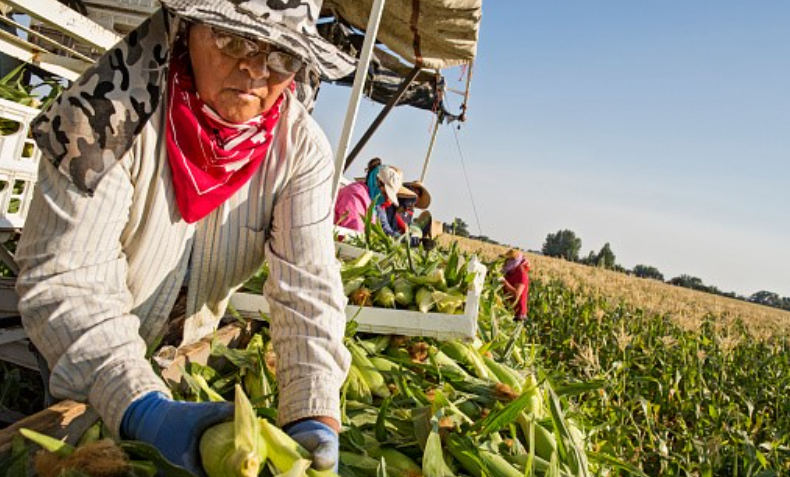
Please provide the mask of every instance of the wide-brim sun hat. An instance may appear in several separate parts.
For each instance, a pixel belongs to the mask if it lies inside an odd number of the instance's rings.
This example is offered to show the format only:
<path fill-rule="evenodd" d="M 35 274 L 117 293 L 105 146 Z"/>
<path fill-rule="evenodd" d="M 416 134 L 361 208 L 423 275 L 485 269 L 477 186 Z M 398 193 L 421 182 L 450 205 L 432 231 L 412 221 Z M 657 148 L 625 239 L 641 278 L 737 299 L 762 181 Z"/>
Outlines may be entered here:
<path fill-rule="evenodd" d="M 322 0 L 302 0 L 298 2 L 282 2 L 266 0 L 159 0 L 165 9 L 187 20 L 207 24 L 246 37 L 268 42 L 298 56 L 311 66 L 325 79 L 335 80 L 353 73 L 357 61 L 318 35 L 316 24 L 321 8 Z"/>
<path fill-rule="evenodd" d="M 425 187 L 420 181 L 411 181 L 403 184 L 403 186 L 415 192 L 418 198 L 415 204 L 415 208 L 423 209 L 427 209 L 430 205 L 431 201 L 431 195 Z"/>

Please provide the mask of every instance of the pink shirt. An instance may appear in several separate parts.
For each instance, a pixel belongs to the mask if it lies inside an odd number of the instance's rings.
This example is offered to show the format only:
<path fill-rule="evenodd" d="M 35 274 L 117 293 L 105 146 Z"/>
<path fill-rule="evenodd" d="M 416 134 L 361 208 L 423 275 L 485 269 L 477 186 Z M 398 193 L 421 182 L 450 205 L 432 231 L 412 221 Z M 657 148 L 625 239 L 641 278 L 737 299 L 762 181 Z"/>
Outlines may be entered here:
<path fill-rule="evenodd" d="M 364 182 L 355 182 L 339 189 L 334 211 L 334 220 L 337 225 L 358 231 L 364 231 L 364 217 L 371 203 L 367 187 Z"/>

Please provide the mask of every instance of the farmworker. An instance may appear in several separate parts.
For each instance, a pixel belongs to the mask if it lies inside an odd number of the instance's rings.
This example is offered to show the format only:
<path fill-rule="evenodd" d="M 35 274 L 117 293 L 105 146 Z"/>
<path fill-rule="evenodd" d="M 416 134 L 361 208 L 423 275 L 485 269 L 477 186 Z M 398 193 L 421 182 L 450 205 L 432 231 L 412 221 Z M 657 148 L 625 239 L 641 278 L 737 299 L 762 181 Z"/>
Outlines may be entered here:
<path fill-rule="evenodd" d="M 431 195 L 422 183 L 418 181 L 413 182 L 403 183 L 403 187 L 397 195 L 398 199 L 398 205 L 392 205 L 387 209 L 387 213 L 390 223 L 395 223 L 399 233 L 405 234 L 407 229 L 410 231 L 411 245 L 415 247 L 424 240 L 430 240 L 430 227 L 432 220 L 430 213 L 424 211 L 416 221 L 414 217 L 415 208 L 422 209 L 427 209 L 431 201 Z"/>
<path fill-rule="evenodd" d="M 526 320 L 528 309 L 529 279 L 530 262 L 526 259 L 520 251 L 512 249 L 505 254 L 505 262 L 502 269 L 502 273 L 504 276 L 499 279 L 509 296 L 514 309 L 514 321 L 522 321 Z"/>
<path fill-rule="evenodd" d="M 52 369 L 49 384 L 55 397 L 89 402 L 116 436 L 149 442 L 173 462 L 201 474 L 197 446 L 203 430 L 232 416 L 232 404 L 176 402 L 147 359 L 167 330 L 169 314 L 182 286 L 186 286 L 187 307 L 182 346 L 213 332 L 226 310 L 229 296 L 267 260 L 271 272 L 264 291 L 271 308 L 271 334 L 276 353 L 279 394 L 278 424 L 313 454 L 313 466 L 322 470 L 336 466 L 338 455 L 339 395 L 351 358 L 343 344 L 345 299 L 334 253 L 331 195 L 334 164 L 328 139 L 292 92 L 295 77 L 311 69 L 325 78 L 341 78 L 353 71 L 355 61 L 318 36 L 315 27 L 322 1 L 278 2 L 262 0 L 162 0 L 163 7 L 99 59 L 34 122 L 35 138 L 43 153 L 35 195 L 16 254 L 21 268 L 17 284 L 24 327 Z"/>
<path fill-rule="evenodd" d="M 339 190 L 334 211 L 335 223 L 340 226 L 360 232 L 364 231 L 364 218 L 369 208 L 374 206 L 373 220 L 380 222 L 385 234 L 398 238 L 401 234 L 398 230 L 393 216 L 387 213 L 388 208 L 399 205 L 398 194 L 414 194 L 403 186 L 403 174 L 401 170 L 394 166 L 383 164 L 380 158 L 373 158 L 368 164 L 365 177 L 345 186 Z"/>

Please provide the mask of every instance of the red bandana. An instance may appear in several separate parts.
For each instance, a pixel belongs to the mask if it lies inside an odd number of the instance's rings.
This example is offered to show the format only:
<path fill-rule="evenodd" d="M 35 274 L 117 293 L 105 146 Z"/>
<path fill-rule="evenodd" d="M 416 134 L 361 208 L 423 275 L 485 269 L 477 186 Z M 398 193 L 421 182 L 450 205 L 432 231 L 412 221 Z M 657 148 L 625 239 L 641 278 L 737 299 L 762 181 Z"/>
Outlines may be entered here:
<path fill-rule="evenodd" d="M 272 132 L 279 118 L 283 94 L 267 112 L 242 124 L 232 124 L 225 121 L 198 98 L 187 62 L 174 57 L 169 78 L 170 92 L 167 113 L 167 127 L 166 144 L 177 204 L 184 220 L 189 223 L 194 223 L 209 214 L 251 179 L 266 156 L 271 142 Z"/>

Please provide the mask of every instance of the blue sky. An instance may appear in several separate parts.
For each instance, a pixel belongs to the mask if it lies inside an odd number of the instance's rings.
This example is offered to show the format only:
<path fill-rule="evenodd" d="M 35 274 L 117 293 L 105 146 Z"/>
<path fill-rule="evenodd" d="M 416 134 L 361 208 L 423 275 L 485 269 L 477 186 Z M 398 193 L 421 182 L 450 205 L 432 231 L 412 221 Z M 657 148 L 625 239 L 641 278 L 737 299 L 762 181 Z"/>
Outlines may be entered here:
<path fill-rule="evenodd" d="M 569 228 L 582 238 L 582 255 L 610 243 L 619 263 L 629 268 L 641 263 L 655 266 L 668 278 L 687 273 L 723 290 L 747 295 L 766 289 L 790 297 L 790 2 L 775 0 L 751 2 L 724 0 L 637 2 L 624 0 L 488 1 L 484 3 L 478 58 L 474 71 L 468 121 L 457 132 L 445 125 L 440 131 L 426 181 L 435 199 L 431 209 L 440 221 L 461 216 L 474 232 L 526 249 L 539 250 L 547 234 Z M 368 158 L 377 156 L 404 169 L 408 178 L 418 178 L 428 146 L 432 117 L 428 112 L 400 107 L 393 112 L 353 166 L 351 175 L 359 175 Z M 336 148 L 350 93 L 350 88 L 323 86 L 315 114 Z M 355 139 L 368 126 L 381 107 L 367 100 L 361 104 Z M 479 220 L 479 230 L 460 160 L 464 159 Z M 460 73 L 451 69 L 446 76 L 455 81 Z M 461 98 L 451 94 L 450 103 L 457 107 Z"/>

